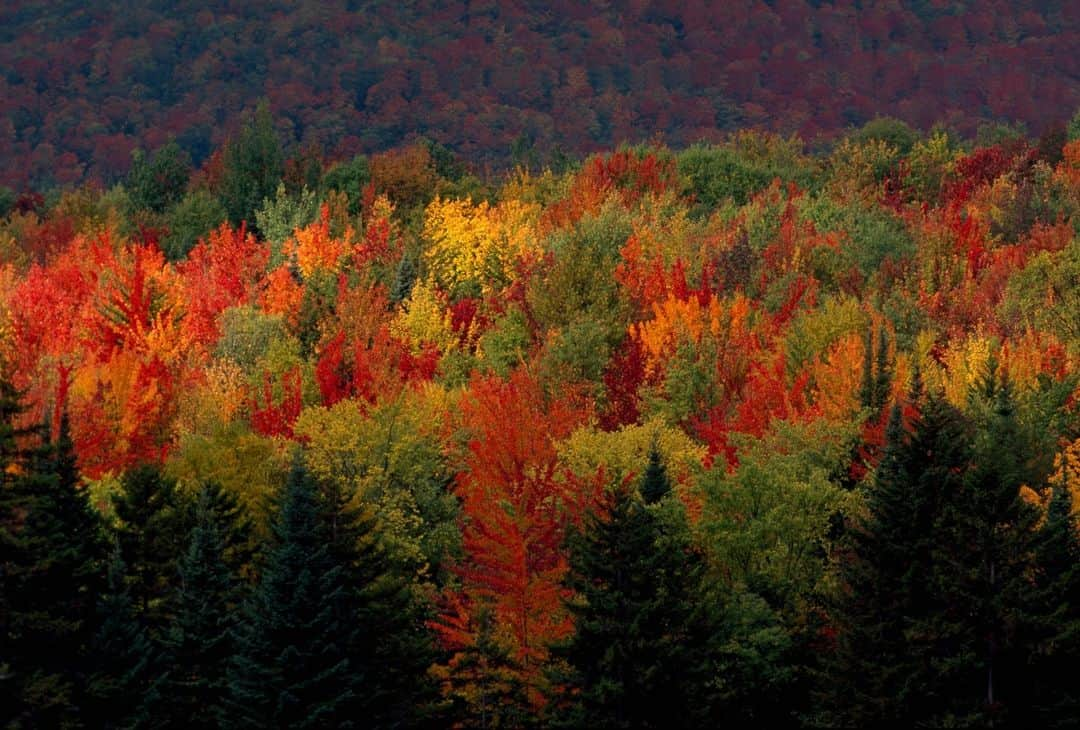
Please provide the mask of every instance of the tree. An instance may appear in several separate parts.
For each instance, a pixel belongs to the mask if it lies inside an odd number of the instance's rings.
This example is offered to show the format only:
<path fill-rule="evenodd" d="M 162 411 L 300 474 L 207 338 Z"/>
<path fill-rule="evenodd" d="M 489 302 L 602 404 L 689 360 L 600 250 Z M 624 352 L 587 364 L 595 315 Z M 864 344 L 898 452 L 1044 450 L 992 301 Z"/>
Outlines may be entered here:
<path fill-rule="evenodd" d="M 141 149 L 133 152 L 131 169 L 126 181 L 126 188 L 132 204 L 136 210 L 147 210 L 157 213 L 162 213 L 181 198 L 184 194 L 192 170 L 191 159 L 174 140 L 156 150 L 150 158 Z"/>
<path fill-rule="evenodd" d="M 657 509 L 671 488 L 654 449 L 639 493 L 631 487 L 617 486 L 607 498 L 603 513 L 593 513 L 582 530 L 570 538 L 570 570 L 566 579 L 575 596 L 566 604 L 574 618 L 575 632 L 564 644 L 556 645 L 553 653 L 567 663 L 561 695 L 553 711 L 557 723 L 569 727 L 686 727 L 698 725 L 709 717 L 706 658 L 703 649 L 706 630 L 700 592 L 703 561 L 691 548 L 685 524 L 665 522 Z"/>
<path fill-rule="evenodd" d="M 933 556 L 935 571 L 929 575 L 930 589 L 937 594 L 941 611 L 914 619 L 910 630 L 935 639 L 927 648 L 939 668 L 936 682 L 945 714 L 926 718 L 938 722 L 967 715 L 977 723 L 1029 722 L 1028 667 L 1030 648 L 1027 639 L 1032 624 L 1038 622 L 1038 608 L 1031 600 L 1031 557 L 1037 541 L 1038 509 L 1021 494 L 1022 485 L 1036 483 L 1030 465 L 1035 462 L 1021 425 L 1009 380 L 996 376 L 993 360 L 971 398 L 984 401 L 990 410 L 981 417 L 973 447 L 973 461 L 960 488 L 943 492 L 942 510 L 932 530 L 937 544 Z"/>
<path fill-rule="evenodd" d="M 118 549 L 114 549 L 109 565 L 107 586 L 98 604 L 97 628 L 92 644 L 93 667 L 87 687 L 88 700 L 80 719 L 95 727 L 123 728 L 144 726 L 155 708 L 160 683 L 155 677 L 157 655 L 144 627 L 139 622 L 125 577 L 126 569 Z"/>
<path fill-rule="evenodd" d="M 238 522 L 236 502 L 227 500 L 220 487 L 204 484 L 195 503 L 195 522 L 189 538 L 187 549 L 178 564 L 179 584 L 171 600 L 173 619 L 162 641 L 165 657 L 165 673 L 162 678 L 162 701 L 155 709 L 155 720 L 166 727 L 217 728 L 222 715 L 228 690 L 226 675 L 229 659 L 233 654 L 238 605 L 241 598 L 241 582 L 230 561 L 230 550 L 242 550 L 245 544 L 238 538 L 244 523 Z"/>
<path fill-rule="evenodd" d="M 824 703 L 829 723 L 839 725 L 912 724 L 936 713 L 936 708 L 950 700 L 937 692 L 937 677 L 931 667 L 938 661 L 932 635 L 917 633 L 912 628 L 945 610 L 932 590 L 936 569 L 935 529 L 946 494 L 963 489 L 964 474 L 969 463 L 970 442 L 962 415 L 937 395 L 929 397 L 909 430 L 905 428 L 901 404 L 894 405 L 888 422 L 884 452 L 867 495 L 866 516 L 847 531 L 848 544 L 839 557 L 839 602 L 830 613 L 837 633 L 835 650 L 829 657 Z M 920 386 L 915 386 L 912 401 L 917 400 Z"/>
<path fill-rule="evenodd" d="M 543 704 L 544 669 L 550 643 L 568 635 L 573 627 L 561 603 L 566 589 L 560 584 L 567 565 L 561 549 L 567 527 L 579 519 L 593 497 L 596 486 L 561 471 L 555 444 L 566 437 L 588 416 L 569 397 L 548 399 L 540 384 L 524 371 L 516 371 L 507 383 L 495 377 L 473 377 L 472 398 L 462 401 L 462 425 L 467 438 L 464 471 L 457 477 L 456 494 L 461 498 L 464 558 L 453 568 L 460 581 L 460 588 L 444 594 L 443 609 L 433 624 L 448 651 L 461 653 L 476 644 L 481 623 L 473 611 L 491 610 L 495 633 L 508 649 L 535 708 Z"/>
<path fill-rule="evenodd" d="M 130 567 L 126 580 L 130 588 L 135 611 L 155 641 L 160 639 L 168 622 L 170 607 L 168 600 L 176 583 L 178 557 L 184 552 L 186 507 L 173 479 L 164 475 L 157 465 L 143 464 L 126 473 L 121 480 L 121 492 L 113 498 L 113 507 L 118 523 L 116 534 L 123 562 Z"/>
<path fill-rule="evenodd" d="M 276 187 L 284 175 L 284 156 L 275 129 L 267 100 L 263 100 L 257 107 L 253 115 L 246 120 L 237 136 L 226 145 L 224 152 L 220 196 L 231 222 L 237 226 L 246 221 L 250 226 L 255 220 L 256 211 L 262 206 L 264 199 L 273 199 Z"/>
<path fill-rule="evenodd" d="M 1035 551 L 1035 562 L 1038 570 L 1035 597 L 1041 620 L 1036 633 L 1036 648 L 1032 663 L 1034 691 L 1033 695 L 1034 713 L 1040 725 L 1052 727 L 1065 727 L 1074 722 L 1080 707 L 1080 697 L 1071 678 L 1073 665 L 1080 647 L 1080 540 L 1073 511 L 1073 497 L 1065 484 L 1054 485 L 1045 523 L 1041 529 Z"/>
<path fill-rule="evenodd" d="M 234 635 L 237 648 L 228 669 L 229 696 L 221 721 L 225 727 L 288 727 L 293 728 L 346 727 L 358 719 L 344 715 L 358 689 L 346 652 L 357 627 L 347 619 L 347 595 L 344 566 L 337 562 L 327 523 L 320 518 L 320 503 L 317 486 L 298 457 L 287 481 L 273 530 L 274 542 L 256 590 L 243 606 L 240 625 Z"/>
<path fill-rule="evenodd" d="M 24 470 L 11 482 L 4 485 L 0 531 L 3 547 L 0 557 L 0 593 L 3 597 L 4 616 L 0 640 L 5 722 L 28 727 L 72 727 L 78 725 L 90 660 L 89 653 L 98 596 L 101 592 L 105 552 L 99 515 L 93 510 L 81 485 L 65 416 L 57 440 L 50 443 L 48 425 L 39 427 L 36 442 L 23 462 Z M 9 414 L 18 402 L 10 393 L 0 403 Z"/>

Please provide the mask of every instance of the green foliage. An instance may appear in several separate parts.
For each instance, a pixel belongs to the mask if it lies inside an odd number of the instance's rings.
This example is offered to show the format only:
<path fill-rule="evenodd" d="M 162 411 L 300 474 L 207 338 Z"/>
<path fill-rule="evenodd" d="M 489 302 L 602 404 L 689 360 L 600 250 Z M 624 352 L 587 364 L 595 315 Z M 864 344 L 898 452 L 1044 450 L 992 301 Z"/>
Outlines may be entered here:
<path fill-rule="evenodd" d="M 706 664 L 701 640 L 709 635 L 700 595 L 703 560 L 691 547 L 685 521 L 666 520 L 643 502 L 636 490 L 620 487 L 611 492 L 601 514 L 590 515 L 582 531 L 570 538 L 570 571 L 566 582 L 576 595 L 567 604 L 575 620 L 576 634 L 564 645 L 555 647 L 554 654 L 566 663 L 563 696 L 556 701 L 555 724 L 570 727 L 690 727 L 709 717 Z M 647 471 L 641 488 L 648 490 L 648 500 L 662 499 L 669 489 L 665 477 L 654 468 Z"/>
<path fill-rule="evenodd" d="M 1069 142 L 1073 141 L 1080 140 L 1080 110 L 1079 108 L 1069 122 L 1067 129 L 1067 138 Z"/>
<path fill-rule="evenodd" d="M 329 168 L 324 175 L 321 184 L 322 190 L 343 192 L 348 196 L 349 206 L 349 212 L 353 215 L 359 214 L 363 200 L 363 191 L 370 181 L 370 172 L 367 158 L 362 155 L 357 155 L 350 160 L 338 163 Z"/>
<path fill-rule="evenodd" d="M 284 261 L 282 250 L 283 244 L 290 238 L 296 229 L 305 227 L 316 219 L 319 211 L 319 203 L 316 193 L 305 187 L 301 189 L 298 195 L 292 196 L 287 193 L 284 182 L 278 184 L 274 197 L 263 199 L 261 207 L 255 213 L 255 220 L 259 230 L 270 245 L 271 253 L 269 268 L 274 269 Z"/>
<path fill-rule="evenodd" d="M 353 700 L 359 678 L 352 674 L 345 650 L 358 628 L 346 617 L 345 569 L 332 548 L 328 523 L 319 517 L 322 508 L 316 486 L 299 460 L 291 471 L 273 527 L 274 547 L 269 553 L 258 587 L 243 607 L 241 622 L 235 636 L 238 648 L 228 668 L 229 697 L 220 723 L 225 727 L 273 727 L 308 728 L 340 725 L 346 719 L 345 710 Z"/>
<path fill-rule="evenodd" d="M 1009 279 L 1007 296 L 1002 306 L 1004 317 L 1008 319 L 1020 318 L 1024 324 L 1042 331 L 1052 332 L 1075 352 L 1080 352 L 1080 318 L 1074 316 L 1080 309 L 1080 239 L 1074 238 L 1065 249 L 1055 253 L 1043 252 L 1031 259 L 1026 267 Z"/>
<path fill-rule="evenodd" d="M 14 208 L 17 198 L 16 193 L 8 187 L 0 185 L 0 219 L 6 218 Z"/>
<path fill-rule="evenodd" d="M 171 141 L 157 150 L 149 158 L 142 150 L 137 150 L 133 153 L 131 169 L 127 178 L 125 184 L 132 207 L 136 210 L 146 210 L 156 213 L 163 213 L 183 197 L 192 169 L 190 158 L 175 141 Z"/>
<path fill-rule="evenodd" d="M 893 117 L 876 117 L 850 134 L 848 138 L 857 143 L 863 143 L 871 141 L 881 141 L 896 149 L 903 155 L 907 155 L 919 138 L 919 134 L 906 123 Z"/>
<path fill-rule="evenodd" d="M 226 358 L 237 364 L 248 374 L 256 374 L 256 365 L 269 354 L 275 342 L 285 341 L 290 338 L 283 319 L 280 315 L 268 315 L 253 307 L 247 305 L 227 308 L 220 316 L 220 327 L 222 334 L 216 346 L 215 353 L 218 357 Z"/>
<path fill-rule="evenodd" d="M 245 542 L 245 525 L 240 520 L 234 499 L 230 505 L 224 503 L 225 495 L 218 486 L 207 485 L 201 489 L 195 500 L 195 516 L 187 547 L 178 564 L 178 585 L 171 599 L 173 619 L 162 641 L 165 657 L 165 672 L 161 679 L 163 700 L 155 708 L 155 722 L 164 727 L 217 728 L 224 712 L 227 693 L 226 668 L 233 653 L 238 606 L 242 597 L 241 584 L 233 568 L 239 556 L 228 552 Z"/>
<path fill-rule="evenodd" d="M 417 582 L 444 581 L 446 564 L 460 549 L 460 535 L 455 522 L 458 513 L 457 502 L 446 490 L 450 475 L 438 442 L 433 436 L 423 410 L 415 408 L 407 397 L 385 403 L 364 414 L 354 402 L 343 401 L 328 409 L 319 407 L 305 409 L 296 423 L 296 432 L 307 440 L 307 462 L 313 474 L 324 483 L 351 497 L 350 506 L 377 514 L 379 544 L 401 573 L 412 576 Z"/>
<path fill-rule="evenodd" d="M 260 103 L 251 117 L 246 120 L 236 137 L 225 146 L 223 158 L 223 170 L 220 185 L 220 198 L 231 222 L 237 226 L 246 221 L 250 225 L 254 222 L 256 212 L 265 200 L 272 197 L 284 173 L 284 159 L 282 149 L 275 130 L 268 103 L 264 100 Z"/>
<path fill-rule="evenodd" d="M 114 549 L 108 572 L 108 583 L 98 603 L 98 627 L 92 643 L 94 662 L 87 684 L 88 701 L 79 718 L 89 726 L 107 728 L 145 727 L 149 717 L 156 714 L 156 705 L 160 698 L 160 683 L 155 676 L 158 656 L 145 630 L 136 614 L 128 585 L 125 566 L 118 549 Z"/>
<path fill-rule="evenodd" d="M 47 426 L 39 429 L 29 452 L 13 451 L 9 440 L 4 445 L 4 470 L 24 468 L 5 478 L 0 496 L 0 646 L 4 650 L 0 662 L 0 719 L 11 727 L 76 727 L 86 698 L 85 678 L 92 667 L 91 645 L 94 633 L 97 601 L 103 587 L 105 552 L 100 520 L 81 487 L 65 419 L 57 442 L 49 443 Z M 19 396 L 4 385 L 5 394 L 1 403 L 7 439 L 15 432 L 10 419 L 19 409 Z"/>
<path fill-rule="evenodd" d="M 168 231 L 161 243 L 162 249 L 170 260 L 177 261 L 184 259 L 188 253 L 200 240 L 226 220 L 227 213 L 221 202 L 205 190 L 195 190 L 185 196 L 166 213 L 165 221 Z"/>
<path fill-rule="evenodd" d="M 509 376 L 510 372 L 526 360 L 531 343 L 531 336 L 525 315 L 520 308 L 514 307 L 503 314 L 481 338 L 478 347 L 480 359 L 483 364 L 504 378 Z"/>
<path fill-rule="evenodd" d="M 177 568 L 178 557 L 183 553 L 186 531 L 185 519 L 187 506 L 174 481 L 153 464 L 134 467 L 122 477 L 122 488 L 113 505 L 117 520 L 116 537 L 122 561 L 129 566 L 126 578 L 136 614 L 148 629 L 152 639 L 157 640 L 165 629 L 169 615 L 168 598 Z"/>

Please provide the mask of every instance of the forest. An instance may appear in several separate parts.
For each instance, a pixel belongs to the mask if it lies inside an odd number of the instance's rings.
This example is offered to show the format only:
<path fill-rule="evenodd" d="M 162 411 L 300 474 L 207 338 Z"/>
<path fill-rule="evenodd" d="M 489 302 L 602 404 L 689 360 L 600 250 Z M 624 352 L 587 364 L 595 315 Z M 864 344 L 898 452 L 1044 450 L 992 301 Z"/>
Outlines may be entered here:
<path fill-rule="evenodd" d="M 424 136 L 451 148 L 472 162 L 500 167 L 537 157 L 542 162 L 606 151 L 621 143 L 661 141 L 680 148 L 703 139 L 720 143 L 727 132 L 752 126 L 800 136 L 812 145 L 885 114 L 924 130 L 940 120 L 973 137 L 982 123 L 1021 122 L 1036 136 L 1080 104 L 1080 2 L 1065 0 L 551 0 L 320 0 L 144 0 L 136 4 L 99 0 L 4 0 L 0 10 L 0 183 L 13 187 L 71 186 L 89 180 L 116 181 L 127 173 L 132 150 L 155 149 L 174 137 L 198 165 L 236 131 L 241 112 L 253 112 L 259 98 L 269 96 L 280 134 L 345 158 L 385 151 Z"/>
<path fill-rule="evenodd" d="M 879 116 L 812 150 L 800 136 L 744 129 L 679 149 L 655 141 L 488 174 L 433 139 L 335 160 L 283 136 L 265 101 L 200 162 L 175 140 L 136 153 L 121 179 L 0 194 L 0 719 L 5 728 L 260 727 L 713 727 L 725 722 L 816 726 L 1074 725 L 1080 694 L 1072 672 L 1080 641 L 1080 114 L 1034 138 L 1012 124 L 984 128 L 977 139 Z"/>

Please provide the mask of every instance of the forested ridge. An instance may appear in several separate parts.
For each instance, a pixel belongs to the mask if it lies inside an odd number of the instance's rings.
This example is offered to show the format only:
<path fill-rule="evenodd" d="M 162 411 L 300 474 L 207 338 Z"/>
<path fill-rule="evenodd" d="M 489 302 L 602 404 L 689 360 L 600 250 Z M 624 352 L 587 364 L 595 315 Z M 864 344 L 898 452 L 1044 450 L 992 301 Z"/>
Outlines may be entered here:
<path fill-rule="evenodd" d="M 811 153 L 801 138 L 747 129 L 677 151 L 655 142 L 480 177 L 458 154 L 429 139 L 341 161 L 285 139 L 265 102 L 199 164 L 175 141 L 138 154 L 119 183 L 0 195 L 0 724 L 9 727 L 710 727 L 724 722 L 819 726 L 1072 725 L 1080 708 L 1073 673 L 1080 625 L 1080 118 L 1035 138 L 1002 124 L 971 139 L 878 117 Z"/>
<path fill-rule="evenodd" d="M 198 164 L 237 129 L 240 117 L 268 95 L 282 136 L 341 157 L 385 151 L 422 136 L 448 146 L 471 163 L 503 165 L 528 158 L 576 157 L 658 137 L 671 146 L 720 140 L 727 131 L 749 126 L 830 139 L 879 115 L 893 115 L 923 130 L 942 120 L 970 136 L 984 123 L 1021 122 L 1036 136 L 1061 119 L 1058 110 L 1080 106 L 1080 4 L 1066 0 L 678 0 L 600 2 L 503 0 L 327 1 L 322 2 L 149 0 L 134 5 L 96 0 L 7 0 L 0 9 L 0 184 L 18 188 L 62 186 L 95 179 L 110 184 L 127 173 L 134 149 L 155 149 L 173 136 Z"/>

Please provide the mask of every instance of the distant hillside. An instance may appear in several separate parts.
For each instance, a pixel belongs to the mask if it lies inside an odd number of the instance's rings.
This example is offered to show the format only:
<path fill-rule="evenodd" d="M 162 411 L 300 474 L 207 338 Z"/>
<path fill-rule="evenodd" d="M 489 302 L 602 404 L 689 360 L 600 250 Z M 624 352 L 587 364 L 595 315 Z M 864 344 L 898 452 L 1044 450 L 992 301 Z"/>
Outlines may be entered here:
<path fill-rule="evenodd" d="M 762 126 L 815 138 L 887 113 L 924 128 L 940 120 L 968 133 L 986 121 L 1020 120 L 1034 133 L 1070 116 L 1080 103 L 1080 5 L 1073 0 L 855 0 L 832 2 L 821 0 L 636 0 L 617 2 L 460 0 L 287 2 L 271 0 L 106 2 L 5 0 L 0 6 L 0 182 L 16 187 L 76 183 L 88 177 L 110 181 L 127 172 L 133 148 L 155 148 L 173 136 L 199 161 L 218 146 L 259 98 L 268 96 L 283 138 L 342 155 L 386 149 L 419 134 L 449 146 L 474 163 L 506 163 L 532 154 L 544 159 L 557 147 L 576 154 L 657 135 L 673 146 L 715 137 L 736 126 Z"/>

